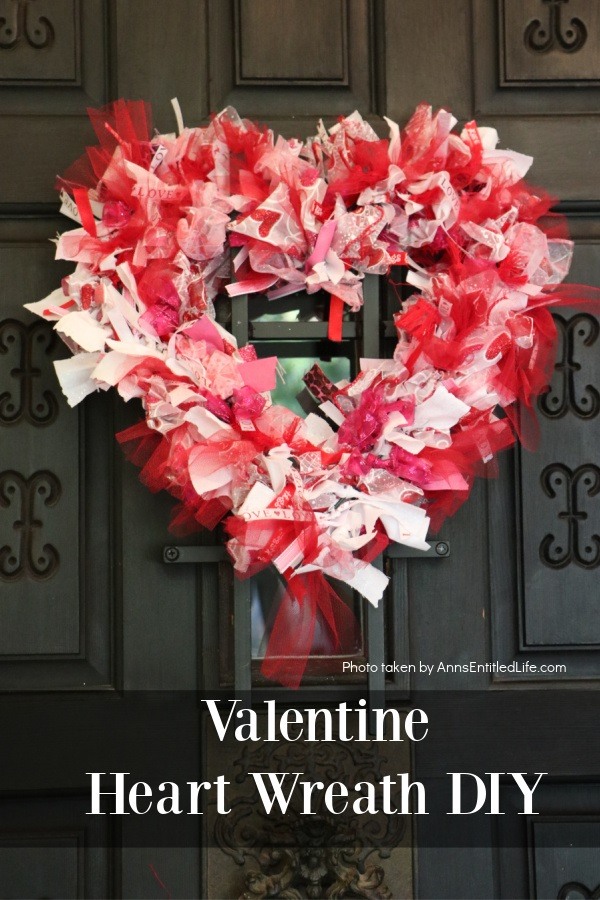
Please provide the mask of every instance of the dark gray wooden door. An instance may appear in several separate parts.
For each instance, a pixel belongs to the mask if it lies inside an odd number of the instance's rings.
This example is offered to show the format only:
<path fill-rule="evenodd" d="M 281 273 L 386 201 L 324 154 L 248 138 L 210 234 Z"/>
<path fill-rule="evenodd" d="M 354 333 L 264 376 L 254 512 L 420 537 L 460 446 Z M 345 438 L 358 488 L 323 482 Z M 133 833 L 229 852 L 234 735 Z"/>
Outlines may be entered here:
<path fill-rule="evenodd" d="M 600 8 L 596 0 L 172 0 L 0 0 L 0 481 L 0 686 L 3 715 L 2 830 L 0 837 L 0 897 L 216 896 L 219 889 L 237 897 L 244 888 L 244 871 L 217 848 L 113 849 L 116 842 L 91 833 L 87 812 L 88 782 L 68 748 L 73 723 L 102 747 L 104 712 L 126 692 L 178 692 L 230 683 L 235 664 L 227 623 L 235 595 L 227 565 L 167 565 L 163 559 L 171 501 L 146 493 L 114 442 L 113 433 L 136 419 L 138 413 L 99 395 L 72 411 L 60 396 L 50 363 L 63 349 L 21 306 L 53 290 L 64 270 L 54 262 L 50 238 L 67 224 L 58 215 L 53 180 L 93 138 L 84 110 L 121 96 L 151 100 L 158 129 L 173 130 L 170 98 L 177 95 L 189 125 L 229 104 L 287 134 L 308 135 L 321 115 L 328 120 L 357 108 L 383 135 L 385 114 L 403 123 L 420 100 L 497 127 L 503 144 L 536 157 L 531 179 L 559 197 L 577 244 L 572 280 L 600 285 L 600 167 L 597 149 L 600 120 Z M 452 552 L 446 559 L 393 561 L 388 658 L 414 663 L 536 662 L 538 671 L 422 674 L 388 683 L 391 691 L 472 690 L 474 721 L 486 721 L 498 752 L 486 765 L 508 765 L 502 748 L 531 746 L 531 766 L 539 765 L 536 748 L 552 747 L 554 780 L 543 797 L 544 816 L 528 823 L 517 840 L 481 839 L 480 846 L 442 847 L 420 823 L 410 851 L 386 864 L 397 896 L 460 897 L 592 896 L 600 880 L 595 834 L 600 813 L 593 786 L 600 774 L 596 731 L 600 669 L 599 564 L 599 329 L 596 318 L 574 311 L 561 312 L 559 362 L 551 392 L 541 406 L 542 439 L 539 452 L 506 455 L 497 480 L 477 485 L 470 501 L 443 530 Z M 453 725 L 440 713 L 440 736 L 421 745 L 412 762 L 416 776 L 428 777 L 442 768 Z M 204 750 L 196 729 L 183 722 L 147 733 L 168 747 L 185 741 L 191 756 Z M 305 342 L 294 355 L 308 358 L 328 350 Z M 382 295 L 382 320 L 389 316 L 396 300 Z M 337 680 L 324 670 L 313 672 L 313 683 Z M 341 355 L 352 364 L 352 338 Z"/>

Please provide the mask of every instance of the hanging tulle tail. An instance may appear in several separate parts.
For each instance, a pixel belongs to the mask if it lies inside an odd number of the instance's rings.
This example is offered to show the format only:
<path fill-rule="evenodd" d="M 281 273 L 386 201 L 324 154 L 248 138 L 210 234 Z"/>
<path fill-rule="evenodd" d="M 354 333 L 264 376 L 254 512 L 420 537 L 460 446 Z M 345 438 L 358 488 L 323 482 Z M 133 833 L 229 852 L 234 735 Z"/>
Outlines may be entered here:
<path fill-rule="evenodd" d="M 353 613 L 348 606 L 338 595 L 319 571 L 296 575 L 291 575 L 287 580 L 286 590 L 279 604 L 261 669 L 262 675 L 287 687 L 295 689 L 300 685 L 314 641 L 316 623 L 320 622 L 327 632 L 334 652 L 355 646 L 359 632 L 359 625 Z"/>

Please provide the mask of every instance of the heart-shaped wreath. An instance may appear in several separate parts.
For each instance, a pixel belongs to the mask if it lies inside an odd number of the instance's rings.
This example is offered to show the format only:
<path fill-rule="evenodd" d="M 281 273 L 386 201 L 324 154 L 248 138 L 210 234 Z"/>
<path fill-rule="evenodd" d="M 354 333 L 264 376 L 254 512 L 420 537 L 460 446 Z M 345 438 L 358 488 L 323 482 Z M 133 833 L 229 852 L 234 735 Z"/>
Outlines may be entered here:
<path fill-rule="evenodd" d="M 306 142 L 278 137 L 226 108 L 205 127 L 184 128 L 177 103 L 178 134 L 151 135 L 147 105 L 141 102 L 118 102 L 90 114 L 100 142 L 59 179 L 64 211 L 83 226 L 58 237 L 56 258 L 78 263 L 56 292 L 27 308 L 51 321 L 75 355 L 55 363 L 61 386 L 72 406 L 94 390 L 115 387 L 123 399 L 141 398 L 146 420 L 119 435 L 151 491 L 166 489 L 181 501 L 172 524 L 177 529 L 224 524 L 235 572 L 245 578 L 272 564 L 288 582 L 262 672 L 292 686 L 299 683 L 319 615 L 334 637 L 347 625 L 348 610 L 323 576 L 341 580 L 377 605 L 388 579 L 372 562 L 390 540 L 426 550 L 426 534 L 466 500 L 475 476 L 484 473 L 495 454 L 522 436 L 534 398 L 549 382 L 556 330 L 548 306 L 572 303 L 582 292 L 559 286 L 568 271 L 573 250 L 561 218 L 550 215 L 551 198 L 522 181 L 533 159 L 514 151 L 497 149 L 497 131 L 470 122 L 457 134 L 452 114 L 421 104 L 403 131 L 389 119 L 390 138 L 382 140 L 356 112 Z M 392 359 L 364 359 L 354 380 L 333 384 L 316 365 L 305 379 L 321 413 L 302 418 L 271 401 L 278 358 L 259 359 L 252 344 L 241 347 L 215 319 L 213 301 L 224 290 L 231 299 L 257 291 L 273 300 L 297 292 L 329 292 L 329 338 L 340 340 L 344 305 L 354 312 L 361 308 L 363 274 L 389 275 L 392 266 L 403 266 L 415 291 L 394 316 L 399 339 Z M 293 662 L 278 659 L 290 621 L 296 623 Z"/>

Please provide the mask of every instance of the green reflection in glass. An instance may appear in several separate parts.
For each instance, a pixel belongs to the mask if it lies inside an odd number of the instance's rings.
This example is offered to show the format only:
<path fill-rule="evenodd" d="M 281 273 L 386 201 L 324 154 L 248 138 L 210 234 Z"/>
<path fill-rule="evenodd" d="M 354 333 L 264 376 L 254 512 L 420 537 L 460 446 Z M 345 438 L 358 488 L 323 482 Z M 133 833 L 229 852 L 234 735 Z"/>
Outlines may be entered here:
<path fill-rule="evenodd" d="M 280 358 L 279 362 L 285 371 L 285 384 L 279 377 L 276 388 L 272 393 L 273 403 L 286 406 L 298 415 L 304 416 L 304 412 L 295 397 L 304 389 L 303 375 L 315 364 L 315 358 Z M 346 357 L 337 357 L 328 362 L 317 361 L 325 373 L 334 383 L 350 377 L 350 360 Z"/>
<path fill-rule="evenodd" d="M 248 300 L 248 310 L 251 321 L 258 322 L 285 322 L 308 321 L 326 321 L 325 313 L 328 308 L 328 298 L 318 294 L 308 296 L 302 293 L 270 301 L 263 295 L 249 295 Z"/>

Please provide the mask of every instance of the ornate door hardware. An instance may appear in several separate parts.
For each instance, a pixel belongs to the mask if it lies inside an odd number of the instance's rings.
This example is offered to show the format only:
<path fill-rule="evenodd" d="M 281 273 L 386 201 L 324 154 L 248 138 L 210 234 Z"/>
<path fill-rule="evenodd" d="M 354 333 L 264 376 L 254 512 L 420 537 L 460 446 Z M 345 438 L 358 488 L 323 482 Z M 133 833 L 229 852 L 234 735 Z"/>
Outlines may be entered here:
<path fill-rule="evenodd" d="M 8 508 L 14 505 L 18 511 L 12 528 L 19 533 L 18 547 L 6 544 L 0 548 L 0 578 L 11 582 L 25 576 L 36 580 L 49 579 L 59 567 L 59 553 L 51 543 L 45 543 L 39 548 L 36 533 L 41 531 L 44 525 L 36 512 L 40 504 L 44 507 L 53 507 L 58 501 L 61 494 L 61 487 L 57 477 L 50 471 L 40 470 L 27 477 L 13 470 L 6 470 L 0 474 L 0 508 Z"/>
<path fill-rule="evenodd" d="M 594 533 L 587 541 L 583 540 L 580 525 L 588 519 L 588 513 L 581 508 L 584 497 L 595 497 L 600 491 L 600 469 L 592 463 L 583 464 L 573 470 L 561 463 L 554 463 L 545 467 L 541 474 L 541 485 L 545 495 L 553 499 L 560 493 L 564 498 L 564 509 L 558 513 L 558 518 L 567 522 L 567 535 L 562 539 L 556 538 L 554 534 L 547 534 L 541 542 L 539 551 L 541 562 L 553 569 L 561 569 L 572 563 L 583 568 L 592 569 L 600 565 L 600 535 Z"/>
<path fill-rule="evenodd" d="M 562 20 L 562 5 L 568 3 L 570 0 L 541 0 L 548 8 L 548 19 L 545 24 L 538 18 L 531 21 L 527 26 L 524 33 L 524 41 L 526 48 L 532 52 L 544 54 L 556 48 L 566 53 L 573 53 L 581 49 L 586 42 L 588 33 L 585 23 L 578 17 L 572 17 L 568 25 L 564 27 Z"/>
<path fill-rule="evenodd" d="M 31 8 L 31 4 L 36 0 L 12 0 L 8 15 L 0 16 L 0 49 L 11 49 L 24 40 L 32 48 L 38 50 L 51 46 L 54 41 L 55 34 L 52 22 L 44 15 L 38 15 L 35 19 L 35 13 Z"/>

